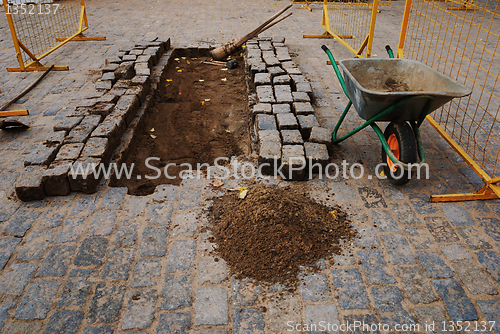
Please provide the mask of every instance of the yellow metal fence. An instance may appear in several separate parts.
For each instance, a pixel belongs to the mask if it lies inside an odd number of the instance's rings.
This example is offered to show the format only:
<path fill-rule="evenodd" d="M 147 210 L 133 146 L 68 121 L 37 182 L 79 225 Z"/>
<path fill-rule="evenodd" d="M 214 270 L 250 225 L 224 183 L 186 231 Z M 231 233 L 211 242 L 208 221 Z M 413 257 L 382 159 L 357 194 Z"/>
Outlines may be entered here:
<path fill-rule="evenodd" d="M 84 0 L 3 0 L 3 3 L 12 37 L 19 66 L 14 68 L 8 68 L 9 71 L 23 71 L 44 70 L 48 69 L 39 62 L 49 54 L 63 45 L 70 41 L 97 40 L 104 40 L 104 37 L 87 37 L 82 34 L 88 28 L 88 24 Z M 53 70 L 67 70 L 68 66 L 56 66 Z"/>
<path fill-rule="evenodd" d="M 333 38 L 337 40 L 355 55 L 355 57 L 365 57 L 369 58 L 371 56 L 373 37 L 379 0 L 374 0 L 366 2 L 329 2 L 323 1 L 323 15 L 322 26 L 325 31 L 323 35 L 304 35 L 303 38 Z"/>
<path fill-rule="evenodd" d="M 485 186 L 474 194 L 459 194 L 432 196 L 431 201 L 453 201 L 500 198 L 500 192 L 500 123 L 500 1 L 480 0 L 448 1 L 407 0 L 397 55 L 401 57 L 418 60 L 472 88 L 473 92 L 469 97 L 453 100 L 427 118 L 436 129 L 455 149 L 485 182 Z"/>

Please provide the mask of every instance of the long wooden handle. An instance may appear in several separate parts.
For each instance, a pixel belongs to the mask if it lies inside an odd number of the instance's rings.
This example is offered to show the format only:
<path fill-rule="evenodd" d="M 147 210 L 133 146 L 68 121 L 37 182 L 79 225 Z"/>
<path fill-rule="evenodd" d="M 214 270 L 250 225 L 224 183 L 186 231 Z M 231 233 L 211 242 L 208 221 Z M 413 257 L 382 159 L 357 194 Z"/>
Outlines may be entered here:
<path fill-rule="evenodd" d="M 245 36 L 236 42 L 235 44 L 237 47 L 241 47 L 245 42 L 252 38 L 259 33 L 259 32 L 276 18 L 280 15 L 287 10 L 292 7 L 292 3 L 277 13 L 275 15 Z"/>
<path fill-rule="evenodd" d="M 259 34 L 270 28 L 281 21 L 292 15 L 294 13 L 288 13 L 288 14 L 278 20 L 273 22 L 258 32 L 258 34 Z"/>

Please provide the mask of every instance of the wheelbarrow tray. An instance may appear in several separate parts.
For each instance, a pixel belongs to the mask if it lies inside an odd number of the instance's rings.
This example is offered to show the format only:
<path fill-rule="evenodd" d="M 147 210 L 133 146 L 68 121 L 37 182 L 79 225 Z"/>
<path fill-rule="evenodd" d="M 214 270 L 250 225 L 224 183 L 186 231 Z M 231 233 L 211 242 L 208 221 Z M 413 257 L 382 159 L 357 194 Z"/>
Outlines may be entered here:
<path fill-rule="evenodd" d="M 404 59 L 346 59 L 338 62 L 344 73 L 347 92 L 359 116 L 367 121 L 387 108 L 408 97 L 415 96 L 408 103 L 404 103 L 377 121 L 417 121 L 454 98 L 468 96 L 472 91 L 462 84 L 455 81 L 424 64 L 416 61 Z M 425 107 L 429 102 L 429 108 Z"/>

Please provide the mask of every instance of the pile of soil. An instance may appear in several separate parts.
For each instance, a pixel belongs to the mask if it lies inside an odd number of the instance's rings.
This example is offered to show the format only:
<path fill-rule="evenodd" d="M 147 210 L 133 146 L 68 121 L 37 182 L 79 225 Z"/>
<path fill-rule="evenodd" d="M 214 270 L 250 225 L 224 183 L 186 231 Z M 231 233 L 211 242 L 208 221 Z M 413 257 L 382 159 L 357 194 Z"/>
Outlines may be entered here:
<path fill-rule="evenodd" d="M 239 278 L 250 278 L 265 284 L 281 283 L 293 290 L 297 287 L 299 266 L 307 267 L 312 271 L 317 271 L 316 263 L 321 259 L 329 260 L 334 254 L 340 254 L 343 241 L 351 241 L 356 235 L 356 231 L 352 229 L 346 213 L 338 208 L 329 208 L 311 199 L 301 190 L 289 188 L 270 188 L 260 184 L 251 188 L 244 199 L 238 198 L 238 193 L 229 193 L 214 200 L 209 212 L 209 219 L 212 223 L 213 241 L 217 246 L 214 252 L 225 260 L 232 273 Z M 335 216 L 330 212 L 335 211 Z"/>
<path fill-rule="evenodd" d="M 250 117 L 248 111 L 248 97 L 245 79 L 245 71 L 243 58 L 239 56 L 232 58 L 237 59 L 239 67 L 228 70 L 223 66 L 208 64 L 203 61 L 210 60 L 208 56 L 189 57 L 186 50 L 176 49 L 158 86 L 158 97 L 151 108 L 144 117 L 143 121 L 136 130 L 136 134 L 124 162 L 129 166 L 134 163 L 132 178 L 111 179 L 110 186 L 127 187 L 129 194 L 142 196 L 153 193 L 156 186 L 160 184 L 179 184 L 182 180 L 179 174 L 188 168 L 180 164 L 189 163 L 195 170 L 198 163 L 202 164 L 207 163 L 213 165 L 216 158 L 250 154 L 250 138 L 249 131 Z M 159 157 L 160 161 L 150 160 L 148 164 L 161 170 L 162 176 L 156 179 L 145 179 L 146 175 L 154 177 L 158 174 L 157 170 L 146 166 L 145 162 L 148 157 Z M 177 164 L 168 166 L 168 175 L 177 177 L 171 180 L 164 175 L 164 167 L 171 163 Z"/>
<path fill-rule="evenodd" d="M 408 85 L 404 82 L 399 82 L 392 78 L 389 78 L 385 81 L 384 86 L 384 91 L 389 92 L 400 92 L 409 91 L 410 89 Z"/>

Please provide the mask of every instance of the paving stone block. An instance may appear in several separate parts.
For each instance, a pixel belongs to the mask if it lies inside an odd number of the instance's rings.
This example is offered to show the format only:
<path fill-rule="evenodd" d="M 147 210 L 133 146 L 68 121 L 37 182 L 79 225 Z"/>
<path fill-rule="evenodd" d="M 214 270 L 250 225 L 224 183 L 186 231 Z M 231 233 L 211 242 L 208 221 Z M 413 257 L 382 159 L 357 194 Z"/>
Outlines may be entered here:
<path fill-rule="evenodd" d="M 104 73 L 101 79 L 101 81 L 111 81 L 113 84 L 117 80 L 114 72 L 108 72 Z"/>
<path fill-rule="evenodd" d="M 125 199 L 125 195 L 127 194 L 128 189 L 124 187 L 111 187 L 101 196 L 101 203 L 100 208 L 108 210 L 117 210 L 121 209 Z M 114 223 L 114 218 L 112 222 Z"/>
<path fill-rule="evenodd" d="M 74 264 L 79 266 L 98 265 L 102 265 L 102 260 L 105 254 L 106 248 L 108 243 L 107 239 L 100 237 L 95 237 L 93 238 L 88 238 L 84 239 L 82 243 L 74 261 Z"/>
<path fill-rule="evenodd" d="M 273 77 L 281 75 L 286 74 L 286 71 L 284 70 L 279 66 L 269 66 L 267 69 L 268 73 Z"/>
<path fill-rule="evenodd" d="M 272 112 L 273 114 L 286 113 L 291 113 L 291 109 L 289 104 L 273 104 L 272 107 Z"/>
<path fill-rule="evenodd" d="M 310 94 L 312 94 L 312 88 L 309 82 L 299 82 L 297 83 L 296 84 L 296 91 L 299 92 L 304 92 Z M 288 71 L 288 70 L 286 71 L 290 74 L 296 74 L 297 71 Z M 297 73 L 299 74 L 301 73 Z"/>
<path fill-rule="evenodd" d="M 57 308 L 62 309 L 60 308 L 77 307 L 82 307 L 86 302 L 87 296 L 90 295 L 90 290 L 92 287 L 92 283 L 88 283 L 85 278 L 83 278 L 76 281 L 69 281 L 64 285 L 61 297 L 57 304 Z"/>
<path fill-rule="evenodd" d="M 61 145 L 63 140 L 66 133 L 65 131 L 57 131 L 49 135 L 48 138 L 38 145 L 36 149 L 25 159 L 24 164 L 25 166 L 32 165 L 44 165 L 48 166 L 54 159 Z"/>
<path fill-rule="evenodd" d="M 476 252 L 476 254 L 480 263 L 484 266 L 489 273 L 495 280 L 500 281 L 500 258 L 495 252 L 491 251 L 483 251 L 481 252 Z"/>
<path fill-rule="evenodd" d="M 154 57 L 155 62 L 161 56 L 160 51 L 160 47 L 156 47 L 152 46 L 145 49 L 143 54 L 146 55 L 150 55 Z"/>
<path fill-rule="evenodd" d="M 111 72 L 115 71 L 117 69 L 119 65 L 115 63 L 110 63 L 101 68 L 102 72 L 102 73 Z"/>
<path fill-rule="evenodd" d="M 451 204 L 441 203 L 441 208 L 442 206 L 443 211 L 452 224 L 456 226 L 471 225 L 475 225 L 473 220 L 468 213 L 466 209 L 457 205 Z"/>
<path fill-rule="evenodd" d="M 323 321 L 329 323 L 333 325 L 340 325 L 339 316 L 336 306 L 333 304 L 328 304 L 324 305 L 305 305 L 305 317 L 306 323 L 311 329 L 314 324 L 317 329 L 322 328 L 318 325 Z M 311 333 L 320 333 L 317 331 L 311 331 Z"/>
<path fill-rule="evenodd" d="M 436 204 L 430 203 L 428 199 L 428 196 L 423 194 L 410 194 L 410 200 L 414 207 L 416 211 L 420 214 L 433 214 L 437 212 L 438 212 L 438 208 Z"/>
<path fill-rule="evenodd" d="M 291 61 L 292 59 L 288 51 L 280 51 L 285 48 L 278 48 L 276 49 L 277 59 L 281 62 Z"/>
<path fill-rule="evenodd" d="M 174 227 L 172 231 L 172 237 L 177 237 L 183 235 L 191 238 L 197 229 L 197 212 L 189 212 L 187 213 L 180 213 L 176 215 L 173 219 L 173 225 Z"/>
<path fill-rule="evenodd" d="M 272 112 L 272 108 L 270 103 L 259 103 L 253 106 L 253 113 L 254 115 L 261 114 L 271 114 Z"/>
<path fill-rule="evenodd" d="M 104 120 L 92 133 L 92 137 L 104 137 L 108 139 L 110 147 L 116 147 L 120 141 L 122 136 L 126 129 L 126 125 L 125 122 L 126 118 L 124 115 L 114 114 L 114 113 L 107 116 Z"/>
<path fill-rule="evenodd" d="M 151 75 L 151 71 L 147 63 L 135 63 L 134 70 L 135 70 L 135 74 L 141 76 L 147 76 Z"/>
<path fill-rule="evenodd" d="M 40 322 L 13 322 L 7 327 L 5 332 L 7 333 L 24 334 L 37 333 L 41 333 L 42 331 L 42 323 Z"/>
<path fill-rule="evenodd" d="M 63 243 L 77 240 L 79 236 L 83 233 L 86 227 L 84 223 L 85 218 L 69 218 L 64 221 L 62 227 L 57 234 L 54 240 L 55 243 Z"/>
<path fill-rule="evenodd" d="M 306 161 L 308 165 L 311 172 L 310 174 L 314 173 L 316 169 L 314 168 L 316 164 L 320 164 L 324 168 L 326 167 L 329 161 L 329 156 L 327 146 L 322 144 L 307 142 L 304 143 L 305 155 Z"/>
<path fill-rule="evenodd" d="M 291 103 L 293 102 L 293 98 L 291 94 L 291 87 L 288 85 L 275 85 L 274 88 L 274 93 L 276 98 L 276 102 L 279 103 Z"/>
<path fill-rule="evenodd" d="M 139 108 L 139 98 L 135 95 L 123 95 L 119 100 L 115 106 L 115 113 L 113 114 L 121 115 L 125 116 L 126 124 L 129 125 L 133 120 Z"/>
<path fill-rule="evenodd" d="M 155 226 L 145 226 L 142 236 L 142 242 L 140 246 L 138 256 L 155 256 L 159 257 L 165 255 L 167 246 L 167 238 L 168 232 L 165 227 Z"/>
<path fill-rule="evenodd" d="M 462 245 L 454 244 L 450 245 L 440 245 L 440 248 L 443 253 L 448 260 L 451 261 L 470 259 L 473 257 L 464 249 Z"/>
<path fill-rule="evenodd" d="M 417 251 L 417 256 L 419 260 L 424 268 L 428 277 L 435 278 L 448 278 L 454 276 L 453 272 L 450 267 L 446 265 L 446 264 L 441 258 L 438 253 L 430 252 L 425 252 Z"/>
<path fill-rule="evenodd" d="M 249 61 L 257 58 L 252 58 L 247 60 L 250 65 L 251 70 L 252 74 L 261 73 L 266 72 L 267 66 L 266 68 L 266 64 L 262 61 L 260 60 L 252 62 Z"/>
<path fill-rule="evenodd" d="M 251 48 L 247 48 L 247 58 L 254 58 L 261 59 L 262 55 L 262 53 L 260 49 L 256 48 L 257 49 Z"/>
<path fill-rule="evenodd" d="M 137 49 L 136 48 L 132 49 L 129 53 L 130 55 L 134 55 L 138 56 L 143 54 L 144 53 L 144 49 Z"/>
<path fill-rule="evenodd" d="M 83 158 L 84 157 L 90 157 L 99 158 L 104 161 L 108 160 L 111 154 L 109 144 L 107 138 L 97 137 L 91 137 L 86 143 L 84 148 L 81 154 Z"/>
<path fill-rule="evenodd" d="M 135 75 L 135 71 L 134 67 L 135 63 L 132 61 L 125 61 L 119 65 L 114 71 L 115 77 L 117 80 L 122 79 L 132 79 Z"/>
<path fill-rule="evenodd" d="M 9 219 L 4 227 L 3 234 L 15 237 L 22 237 L 25 235 L 26 231 L 30 229 L 33 224 L 40 214 L 41 213 L 37 211 L 25 210 L 20 209 Z"/>
<path fill-rule="evenodd" d="M 84 146 L 84 143 L 74 143 L 72 144 L 68 144 L 62 145 L 54 161 L 71 160 L 76 160 L 79 156 Z"/>
<path fill-rule="evenodd" d="M 282 174 L 286 180 L 301 180 L 305 177 L 306 167 L 306 163 L 304 149 L 303 145 L 283 145 L 282 150 L 282 155 L 281 159 L 282 167 Z"/>
<path fill-rule="evenodd" d="M 363 334 L 367 333 L 380 334 L 380 332 L 377 325 L 378 321 L 375 315 L 371 314 L 354 314 L 350 315 L 345 315 L 344 318 L 344 322 L 348 323 L 353 324 L 356 322 L 362 326 L 364 322 L 364 324 L 369 325 L 367 326 L 376 325 L 372 328 L 368 327 L 369 331 L 364 331 L 361 326 L 361 328 L 357 328 L 352 331 L 348 332 L 354 334 Z"/>
<path fill-rule="evenodd" d="M 497 291 L 495 287 L 489 280 L 487 276 L 481 269 L 481 268 L 472 261 L 467 261 L 454 262 L 453 266 L 456 272 L 462 281 L 472 294 L 497 294 Z"/>
<path fill-rule="evenodd" d="M 102 211 L 97 213 L 96 213 L 92 219 L 90 226 L 89 225 L 88 235 L 93 236 L 97 235 L 101 236 L 105 236 L 110 235 L 113 229 L 116 219 L 116 212 L 112 211 Z"/>
<path fill-rule="evenodd" d="M 422 303 L 427 304 L 437 300 L 436 296 L 432 289 L 430 282 L 426 279 L 423 271 L 420 267 L 414 266 L 408 267 L 404 267 L 395 267 L 396 272 L 401 279 L 402 285 L 407 294 L 410 301 L 415 304 Z"/>
<path fill-rule="evenodd" d="M 270 41 L 267 41 L 259 40 L 259 48 L 263 51 L 273 51 L 273 47 Z"/>
<path fill-rule="evenodd" d="M 226 263 L 222 258 L 210 256 L 206 256 L 201 258 L 198 265 L 198 278 L 201 285 L 205 282 L 210 282 L 214 284 L 218 284 L 227 278 L 228 274 Z"/>
<path fill-rule="evenodd" d="M 441 280 L 433 280 L 432 283 L 439 295 L 443 300 L 447 311 L 452 321 L 456 322 L 459 321 L 470 321 L 477 320 L 477 313 L 475 308 L 466 295 L 462 287 L 458 281 L 454 279 L 443 279 Z"/>
<path fill-rule="evenodd" d="M 107 278 L 119 280 L 127 280 L 128 278 L 132 262 L 134 258 L 135 249 L 130 249 L 111 247 L 107 254 L 107 258 L 104 264 L 104 267 L 101 273 L 101 277 L 105 279 Z"/>
<path fill-rule="evenodd" d="M 70 117 L 66 116 L 64 117 L 58 118 L 54 125 L 53 130 L 56 132 L 60 131 L 64 131 L 68 132 L 81 122 L 84 118 L 82 116 L 78 117 Z"/>
<path fill-rule="evenodd" d="M 302 136 L 304 140 L 308 140 L 310 136 L 311 131 L 313 127 L 318 126 L 319 128 L 319 124 L 317 121 L 315 116 L 311 114 L 309 115 L 297 115 L 298 122 L 299 124 L 299 128 L 301 132 Z"/>
<path fill-rule="evenodd" d="M 114 233 L 115 239 L 113 243 L 119 247 L 125 247 L 134 245 L 137 241 L 138 236 L 137 231 L 139 226 L 132 221 L 125 220 L 118 223 L 116 230 Z"/>
<path fill-rule="evenodd" d="M 197 289 L 195 303 L 195 325 L 226 325 L 228 322 L 228 298 L 226 289 L 219 287 L 203 287 Z"/>
<path fill-rule="evenodd" d="M 96 203 L 100 195 L 101 194 L 95 195 L 81 195 L 77 200 L 70 213 L 71 216 L 75 217 L 77 216 L 85 218 L 92 215 L 96 208 Z"/>
<path fill-rule="evenodd" d="M 46 251 L 54 237 L 54 231 L 42 229 L 33 231 L 23 247 L 16 258 L 27 261 L 32 260 L 39 260 L 44 256 Z"/>
<path fill-rule="evenodd" d="M 416 261 L 412 253 L 409 245 L 403 235 L 399 234 L 393 234 L 389 235 L 380 235 L 384 243 L 392 264 L 416 264 Z"/>
<path fill-rule="evenodd" d="M 257 115 L 255 118 L 255 131 L 258 132 L 262 130 L 275 130 L 277 129 L 276 124 L 276 120 L 274 116 L 275 115 Z"/>
<path fill-rule="evenodd" d="M 57 160 L 52 162 L 48 169 L 43 173 L 42 177 L 42 181 L 45 194 L 49 196 L 65 196 L 69 194 L 71 190 L 68 175 L 70 171 L 74 161 L 68 160 Z"/>
<path fill-rule="evenodd" d="M 482 228 L 483 227 L 487 235 L 496 241 L 500 241 L 500 219 L 494 218 L 479 218 L 478 221 Z"/>
<path fill-rule="evenodd" d="M 443 242 L 458 242 L 459 238 L 458 237 L 451 226 L 447 221 L 440 217 L 425 217 L 424 219 L 429 230 L 434 238 L 438 243 Z"/>
<path fill-rule="evenodd" d="M 382 196 L 375 188 L 371 187 L 360 187 L 359 186 L 358 191 L 363 201 L 366 208 L 386 208 L 387 206 L 386 202 Z"/>
<path fill-rule="evenodd" d="M 412 210 L 409 204 L 405 203 L 396 203 L 392 204 L 392 209 L 395 215 L 395 216 L 399 217 L 399 221 L 402 223 L 407 224 L 421 224 L 420 220 Z"/>
<path fill-rule="evenodd" d="M 379 312 L 385 313 L 386 312 L 404 312 L 404 310 L 401 303 L 404 298 L 399 288 L 395 286 L 384 286 L 380 287 L 372 287 L 371 289 L 374 302 L 375 306 Z"/>
<path fill-rule="evenodd" d="M 101 115 L 89 115 L 84 118 L 81 123 L 72 129 L 68 135 L 64 139 L 64 144 L 71 143 L 82 143 L 86 141 L 92 131 L 97 127 L 101 120 Z"/>
<path fill-rule="evenodd" d="M 94 296 L 92 299 L 91 305 L 87 319 L 88 323 L 110 323 L 118 320 L 118 315 L 122 305 L 126 287 L 114 285 L 111 283 L 99 283 L 96 288 Z"/>
<path fill-rule="evenodd" d="M 16 195 L 20 200 L 25 201 L 42 200 L 45 196 L 45 192 L 43 187 L 42 176 L 48 166 L 26 166 L 23 173 L 16 183 L 15 187 Z"/>
<path fill-rule="evenodd" d="M 3 269 L 13 252 L 15 248 L 20 242 L 23 239 L 19 238 L 12 238 L 2 237 L 4 238 L 0 238 L 0 269 Z"/>
<path fill-rule="evenodd" d="M 64 276 L 67 270 L 70 263 L 70 259 L 73 255 L 75 251 L 75 246 L 55 245 L 48 253 L 36 275 L 38 277 L 47 277 L 52 276 L 59 277 Z"/>
<path fill-rule="evenodd" d="M 282 130 L 281 133 L 282 140 L 284 145 L 295 145 L 299 144 L 299 145 L 304 143 L 300 131 L 296 130 Z M 307 151 L 306 153 L 306 161 L 307 159 Z"/>
<path fill-rule="evenodd" d="M 166 275 L 162 290 L 162 294 L 166 301 L 161 305 L 162 309 L 167 310 L 176 310 L 182 307 L 191 307 L 191 298 L 192 280 L 189 274 L 185 274 L 176 279 L 173 275 Z"/>
<path fill-rule="evenodd" d="M 264 175 L 273 175 L 275 171 L 280 164 L 281 160 L 282 148 L 281 141 L 261 141 L 259 147 L 259 156 L 258 160 L 259 164 L 259 168 Z M 273 131 L 272 129 L 267 131 Z"/>
<path fill-rule="evenodd" d="M 273 93 L 273 87 L 269 85 L 262 85 L 256 87 L 257 96 L 260 103 L 274 103 L 277 101 L 276 100 Z"/>
<path fill-rule="evenodd" d="M 142 86 L 144 87 L 146 92 L 147 92 L 150 90 L 146 87 L 150 87 L 151 83 L 151 80 L 149 76 L 143 76 L 135 75 L 130 82 L 131 86 Z"/>
<path fill-rule="evenodd" d="M 278 128 L 281 130 L 291 130 L 298 129 L 298 123 L 296 118 L 294 114 L 290 113 L 277 113 L 276 116 Z"/>
<path fill-rule="evenodd" d="M 293 101 L 296 102 L 309 102 L 310 104 L 310 98 L 308 94 L 304 92 L 292 92 Z"/>
<path fill-rule="evenodd" d="M 124 55 L 122 58 L 123 61 L 127 61 L 127 62 L 131 61 L 135 61 L 137 59 L 137 55 L 132 55 L 128 54 L 130 55 Z"/>
<path fill-rule="evenodd" d="M 435 334 L 442 333 L 442 326 L 443 322 L 448 324 L 448 321 L 445 316 L 444 312 L 442 308 L 438 306 L 425 306 L 423 307 L 415 307 L 414 311 L 416 315 L 419 320 L 420 325 L 425 329 L 427 333 L 431 333 Z"/>
<path fill-rule="evenodd" d="M 409 326 L 406 328 L 414 328 L 415 324 L 415 320 L 414 319 L 406 310 L 402 310 L 402 311 L 396 313 L 383 316 L 381 316 L 382 322 L 383 323 L 389 325 L 389 328 L 396 328 L 397 325 L 404 326 L 402 325 Z M 408 330 L 406 332 L 402 332 L 407 334 L 412 333 L 410 332 L 412 331 Z"/>
<path fill-rule="evenodd" d="M 0 294 L 9 295 L 20 296 L 22 293 L 33 273 L 37 268 L 37 264 L 25 263 L 16 263 L 11 265 L 9 269 L 4 271 L 3 277 L 0 281 Z"/>
<path fill-rule="evenodd" d="M 396 282 L 395 278 L 390 274 L 383 255 L 382 251 L 377 249 L 364 249 L 358 250 L 358 254 L 361 264 L 361 266 L 364 270 L 368 280 L 368 283 L 373 284 L 390 284 Z"/>
<path fill-rule="evenodd" d="M 130 298 L 122 319 L 121 326 L 122 330 L 135 329 L 145 329 L 150 326 L 154 318 L 155 309 L 155 305 L 157 298 L 157 291 L 152 289 L 142 289 L 140 290 L 135 290 Z"/>
<path fill-rule="evenodd" d="M 146 259 L 139 259 L 134 269 L 133 280 L 131 286 L 134 287 L 150 287 L 155 285 L 154 278 L 161 276 L 161 264 L 159 258 L 150 258 Z"/>
<path fill-rule="evenodd" d="M 178 271 L 189 270 L 191 267 L 195 258 L 196 252 L 196 244 L 194 240 L 183 240 L 174 242 L 172 249 L 168 252 L 166 265 L 164 270 L 168 273 L 173 273 Z"/>
<path fill-rule="evenodd" d="M 48 281 L 40 280 L 34 282 L 29 285 L 18 306 L 14 314 L 14 318 L 20 320 L 24 320 L 45 319 L 49 311 L 52 300 L 55 296 L 60 285 L 60 283 L 53 281 Z"/>
<path fill-rule="evenodd" d="M 114 104 L 110 103 L 98 103 L 98 104 L 90 109 L 90 113 L 100 115 L 101 117 L 105 117 L 112 112 L 114 108 Z"/>
<path fill-rule="evenodd" d="M 73 165 L 73 173 L 69 173 L 69 180 L 72 191 L 78 191 L 86 193 L 93 193 L 96 191 L 100 178 L 95 177 L 94 171 L 98 168 L 101 163 L 101 159 L 90 157 L 80 157 Z"/>
<path fill-rule="evenodd" d="M 360 273 L 355 267 L 354 269 L 336 269 L 331 271 L 333 278 L 333 283 L 338 294 L 338 301 L 341 309 L 367 309 L 369 306 L 369 301 L 367 297 L 367 292 Z"/>
<path fill-rule="evenodd" d="M 95 89 L 98 91 L 107 91 L 111 89 L 113 85 L 113 82 L 110 80 L 99 80 L 95 82 Z"/>
<path fill-rule="evenodd" d="M 327 145 L 332 143 L 332 131 L 329 129 L 324 128 L 320 127 L 313 127 L 310 134 L 309 141 L 318 143 L 323 144 L 327 144 Z"/>
<path fill-rule="evenodd" d="M 318 273 L 310 273 L 308 274 L 302 273 L 299 274 L 300 284 L 300 291 L 303 299 L 307 301 L 318 302 L 331 300 L 330 290 L 328 286 L 326 274 Z"/>
<path fill-rule="evenodd" d="M 188 333 L 191 327 L 191 317 L 190 313 L 183 313 L 180 312 L 176 313 L 165 313 L 160 315 L 159 322 L 156 333 L 158 334 L 181 333 Z"/>
<path fill-rule="evenodd" d="M 290 85 L 291 81 L 291 79 L 289 75 L 281 75 L 273 77 L 273 84 L 276 85 Z"/>
<path fill-rule="evenodd" d="M 75 334 L 77 331 L 83 319 L 84 314 L 80 311 L 69 311 L 65 310 L 63 311 L 58 311 L 52 316 L 43 332 L 43 334 L 63 333 L 68 334 Z"/>
<path fill-rule="evenodd" d="M 293 108 L 296 115 L 307 115 L 312 114 L 314 113 L 314 109 L 310 103 L 306 102 L 294 102 L 293 104 Z"/>
<path fill-rule="evenodd" d="M 385 232 L 390 231 L 395 232 L 399 232 L 399 228 L 397 225 L 396 221 L 391 217 L 391 213 L 389 211 L 383 210 L 375 210 L 371 209 L 370 212 L 371 217 L 377 230 L 381 232 Z"/>
<path fill-rule="evenodd" d="M 137 96 L 139 100 L 139 104 L 142 104 L 145 100 L 147 93 L 147 91 L 142 87 L 144 86 L 131 86 L 125 93 L 125 95 L 135 95 Z"/>
<path fill-rule="evenodd" d="M 271 75 L 268 73 L 256 73 L 254 77 L 254 82 L 255 86 L 266 85 L 270 85 L 271 83 Z"/>
<path fill-rule="evenodd" d="M 265 327 L 264 314 L 260 310 L 254 309 L 247 309 L 235 308 L 234 311 L 234 333 L 237 334 L 249 333 L 264 334 L 265 332 Z"/>
<path fill-rule="evenodd" d="M 497 332 L 498 332 L 500 319 L 500 302 L 497 300 L 490 300 L 486 301 L 479 301 L 477 302 L 489 322 L 495 322 L 495 324 L 492 328 Z"/>
<path fill-rule="evenodd" d="M 167 228 L 170 224 L 173 208 L 172 204 L 163 202 L 161 203 L 153 203 L 149 206 L 146 217 L 149 223 L 158 225 L 167 226 Z"/>

